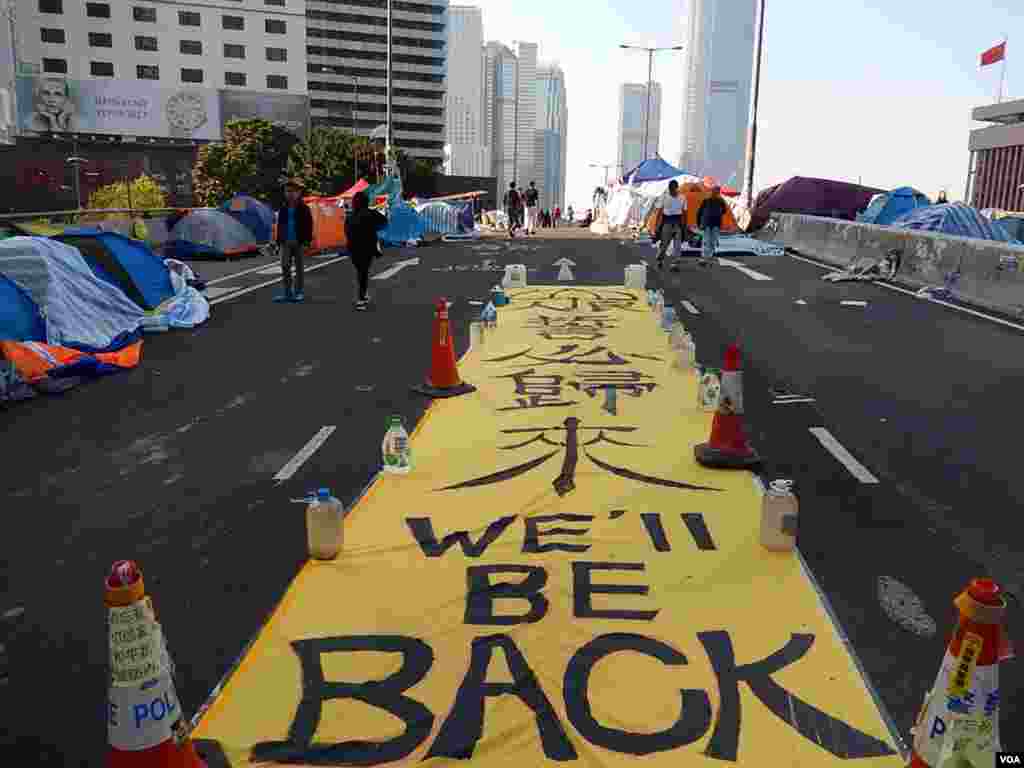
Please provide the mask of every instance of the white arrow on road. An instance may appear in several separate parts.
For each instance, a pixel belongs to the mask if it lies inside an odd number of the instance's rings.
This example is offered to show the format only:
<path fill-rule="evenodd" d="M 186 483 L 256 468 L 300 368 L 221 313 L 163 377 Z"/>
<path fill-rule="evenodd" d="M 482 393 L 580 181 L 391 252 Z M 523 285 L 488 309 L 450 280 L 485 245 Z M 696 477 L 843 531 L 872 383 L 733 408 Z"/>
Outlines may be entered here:
<path fill-rule="evenodd" d="M 395 265 L 388 269 L 372 276 L 372 279 L 377 280 L 382 280 L 393 276 L 399 272 L 404 268 L 408 266 L 420 265 L 420 259 L 417 257 L 396 262 Z"/>
<path fill-rule="evenodd" d="M 560 266 L 565 265 L 572 266 L 576 266 L 576 263 L 570 259 L 564 257 L 555 261 L 552 266 Z"/>
<path fill-rule="evenodd" d="M 560 268 L 557 278 L 560 281 L 572 281 L 575 279 L 570 268 L 571 266 L 575 266 L 575 262 L 567 258 L 564 257 L 553 263 L 553 266 L 559 266 Z"/>
<path fill-rule="evenodd" d="M 755 280 L 763 281 L 768 280 L 773 280 L 773 278 L 769 276 L 749 268 L 739 262 L 728 259 L 719 258 L 719 262 L 721 265 L 733 267 Z"/>

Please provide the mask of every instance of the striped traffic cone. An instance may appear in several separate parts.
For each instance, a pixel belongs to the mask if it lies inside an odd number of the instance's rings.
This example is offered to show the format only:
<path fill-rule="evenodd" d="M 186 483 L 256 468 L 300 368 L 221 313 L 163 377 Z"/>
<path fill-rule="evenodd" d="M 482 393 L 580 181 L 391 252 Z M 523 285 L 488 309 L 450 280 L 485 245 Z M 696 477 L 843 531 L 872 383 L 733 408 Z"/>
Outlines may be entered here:
<path fill-rule="evenodd" d="M 995 764 L 995 753 L 1000 750 L 998 708 L 999 702 L 998 663 L 1013 656 L 1003 625 L 1006 603 L 999 585 L 989 579 L 972 579 L 967 589 L 954 600 L 959 616 L 934 686 L 926 695 L 924 704 L 913 729 L 914 745 L 909 768 L 987 768 Z"/>
<path fill-rule="evenodd" d="M 199 758 L 188 736 L 189 726 L 183 715 L 171 675 L 172 664 L 150 600 L 146 595 L 141 572 L 133 561 L 119 561 L 114 564 L 105 584 L 105 602 L 108 612 L 111 678 L 108 700 L 108 768 L 206 768 L 206 764 Z"/>
<path fill-rule="evenodd" d="M 752 469 L 761 463 L 760 457 L 746 438 L 743 412 L 742 375 L 740 368 L 740 350 L 734 343 L 727 348 L 721 374 L 720 399 L 713 421 L 709 442 L 695 446 L 695 459 L 703 466 L 714 468 L 729 468 Z"/>

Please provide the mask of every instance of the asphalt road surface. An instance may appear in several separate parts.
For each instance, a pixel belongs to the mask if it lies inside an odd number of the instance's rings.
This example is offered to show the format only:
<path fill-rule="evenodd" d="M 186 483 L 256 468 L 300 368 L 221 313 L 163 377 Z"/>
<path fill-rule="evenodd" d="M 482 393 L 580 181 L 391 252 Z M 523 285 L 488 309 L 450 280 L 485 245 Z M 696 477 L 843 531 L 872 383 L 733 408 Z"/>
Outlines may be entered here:
<path fill-rule="evenodd" d="M 107 642 L 101 585 L 112 561 L 131 557 L 140 563 L 174 657 L 179 695 L 189 715 L 200 706 L 262 624 L 305 558 L 303 507 L 289 502 L 324 484 L 347 503 L 364 489 L 379 465 L 380 442 L 391 414 L 401 414 L 410 430 L 427 403 L 408 390 L 428 373 L 433 301 L 449 298 L 458 353 L 467 346 L 468 322 L 507 263 L 526 263 L 532 282 L 554 282 L 559 257 L 571 258 L 576 283 L 621 284 L 624 266 L 650 256 L 649 246 L 592 237 L 575 228 L 536 238 L 494 239 L 388 252 L 370 286 L 376 303 L 368 313 L 354 312 L 352 265 L 333 257 L 313 261 L 303 305 L 273 305 L 275 275 L 259 259 L 239 266 L 245 275 L 218 272 L 212 319 L 203 328 L 146 338 L 141 367 L 56 397 L 36 399 L 0 414 L 8 448 L 0 481 L 5 527 L 0 562 L 0 702 L 6 717 L 0 732 L 0 765 L 102 766 L 106 747 L 105 713 Z M 1024 381 L 1023 332 L 872 285 L 835 285 L 821 282 L 822 268 L 785 256 L 736 259 L 747 271 L 728 264 L 704 271 L 687 261 L 679 273 L 653 274 L 695 334 L 700 361 L 717 365 L 728 342 L 742 342 L 747 426 L 766 463 L 765 478 L 792 477 L 801 500 L 800 548 L 904 739 L 936 674 L 953 617 L 952 598 L 973 576 L 990 575 L 1019 595 L 1024 580 L 1017 500 L 1023 497 L 1015 413 Z M 1022 676 L 1015 661 L 1001 666 L 1003 745 L 1020 748 L 1011 732 L 1024 732 Z M 288 479 L 274 478 L 324 426 L 337 429 Z M 912 590 L 883 609 L 879 581 L 885 596 L 897 581 Z M 841 300 L 866 300 L 867 306 L 843 306 Z M 915 594 L 923 615 L 913 616 Z"/>

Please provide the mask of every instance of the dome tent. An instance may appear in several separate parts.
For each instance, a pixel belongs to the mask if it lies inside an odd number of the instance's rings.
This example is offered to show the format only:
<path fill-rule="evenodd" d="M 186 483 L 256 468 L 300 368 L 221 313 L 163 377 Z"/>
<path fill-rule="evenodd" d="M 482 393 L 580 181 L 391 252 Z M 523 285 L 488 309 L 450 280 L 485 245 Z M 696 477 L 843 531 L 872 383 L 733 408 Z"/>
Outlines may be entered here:
<path fill-rule="evenodd" d="M 180 259 L 211 257 L 222 258 L 258 251 L 259 242 L 254 234 L 241 223 L 222 211 L 211 209 L 198 209 L 192 211 L 175 224 L 164 247 L 164 256 Z"/>
<path fill-rule="evenodd" d="M 894 227 L 934 232 L 957 236 L 983 239 L 1001 242 L 1009 242 L 1013 239 L 1001 225 L 986 218 L 976 209 L 959 202 L 932 205 L 926 208 L 913 210 L 896 219 L 893 223 Z"/>
<path fill-rule="evenodd" d="M 46 323 L 39 306 L 24 289 L 12 280 L 0 273 L 0 341 L 31 341 L 42 342 L 46 340 Z"/>
<path fill-rule="evenodd" d="M 888 225 L 900 216 L 910 211 L 931 205 L 931 201 L 922 193 L 910 187 L 900 187 L 889 192 L 877 195 L 873 198 L 864 212 L 858 217 L 858 221 L 865 223 L 880 225 Z"/>
<path fill-rule="evenodd" d="M 90 228 L 68 228 L 64 233 L 53 238 L 77 249 L 96 275 L 110 284 L 119 288 L 136 304 L 146 310 L 152 310 L 175 294 L 168 268 L 162 259 L 155 255 L 145 244 L 116 233 Z"/>
<path fill-rule="evenodd" d="M 227 214 L 247 228 L 260 243 L 270 242 L 275 214 L 270 206 L 250 196 L 240 194 L 221 205 L 220 210 Z"/>

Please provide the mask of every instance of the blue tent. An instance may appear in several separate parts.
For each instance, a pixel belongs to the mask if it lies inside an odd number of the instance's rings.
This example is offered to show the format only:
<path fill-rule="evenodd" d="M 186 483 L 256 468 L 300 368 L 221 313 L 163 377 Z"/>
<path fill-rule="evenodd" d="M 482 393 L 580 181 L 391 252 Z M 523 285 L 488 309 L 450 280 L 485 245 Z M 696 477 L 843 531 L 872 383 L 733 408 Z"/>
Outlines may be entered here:
<path fill-rule="evenodd" d="M 977 238 L 1010 243 L 1011 238 L 1008 232 L 999 225 L 984 217 L 978 210 L 959 202 L 932 205 L 908 212 L 895 220 L 892 226 L 910 229 L 935 232 L 957 236 Z"/>
<path fill-rule="evenodd" d="M 888 225 L 900 216 L 910 211 L 931 205 L 930 200 L 922 193 L 910 187 L 900 187 L 889 192 L 877 195 L 871 202 L 867 208 L 857 219 L 862 222 L 879 225 Z"/>
<path fill-rule="evenodd" d="M 111 232 L 104 232 L 94 228 L 67 228 L 64 233 L 52 238 L 78 249 L 95 275 L 111 285 L 118 287 L 136 304 L 146 310 L 152 310 L 174 295 L 174 291 L 168 268 L 162 259 L 153 253 L 145 243 Z"/>
<path fill-rule="evenodd" d="M 647 182 L 664 180 L 678 177 L 685 174 L 683 170 L 676 168 L 659 157 L 655 157 L 644 161 L 626 174 L 622 179 L 623 183 L 639 184 Z"/>
<path fill-rule="evenodd" d="M 270 242 L 275 214 L 271 207 L 260 201 L 246 195 L 238 195 L 223 204 L 220 209 L 249 229 L 259 242 Z"/>
<path fill-rule="evenodd" d="M 380 233 L 379 237 L 382 244 L 391 246 L 404 245 L 407 241 L 422 239 L 427 230 L 426 222 L 409 204 L 403 201 L 391 206 L 388 213 L 388 224 Z"/>
<path fill-rule="evenodd" d="M 9 341 L 32 341 L 47 342 L 46 324 L 39 306 L 30 295 L 12 280 L 0 273 L 0 340 Z"/>

